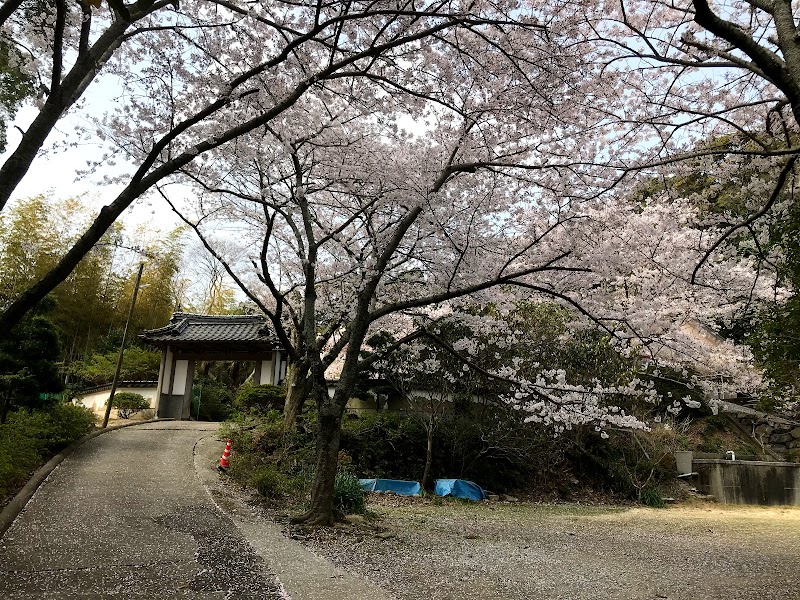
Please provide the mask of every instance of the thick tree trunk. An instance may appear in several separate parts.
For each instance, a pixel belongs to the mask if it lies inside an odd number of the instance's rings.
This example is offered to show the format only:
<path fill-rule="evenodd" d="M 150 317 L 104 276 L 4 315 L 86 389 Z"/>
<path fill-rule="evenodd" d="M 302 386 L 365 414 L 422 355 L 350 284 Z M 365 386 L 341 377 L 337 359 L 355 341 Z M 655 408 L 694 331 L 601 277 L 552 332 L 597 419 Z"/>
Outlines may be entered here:
<path fill-rule="evenodd" d="M 427 439 L 426 460 L 421 485 L 423 489 L 428 489 L 428 484 L 430 476 L 430 472 L 432 463 L 433 448 L 434 430 L 433 424 L 429 424 L 427 428 Z"/>
<path fill-rule="evenodd" d="M 287 390 L 284 408 L 284 414 L 283 429 L 284 433 L 295 430 L 297 420 L 309 395 L 308 367 L 301 362 L 289 364 L 287 371 L 285 383 Z"/>
<path fill-rule="evenodd" d="M 312 492 L 312 498 L 310 510 L 293 521 L 309 525 L 329 526 L 334 524 L 333 501 L 333 494 L 335 478 L 337 473 L 341 423 L 343 411 L 332 399 L 326 398 L 321 404 L 319 411 L 316 444 L 317 457 L 315 477 Z"/>

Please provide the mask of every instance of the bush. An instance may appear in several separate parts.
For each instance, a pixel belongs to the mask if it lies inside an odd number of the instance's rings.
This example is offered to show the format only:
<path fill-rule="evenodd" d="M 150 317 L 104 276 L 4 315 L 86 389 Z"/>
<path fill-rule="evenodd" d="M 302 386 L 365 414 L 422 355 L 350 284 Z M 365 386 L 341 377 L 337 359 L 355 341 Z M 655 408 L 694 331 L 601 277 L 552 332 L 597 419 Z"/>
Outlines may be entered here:
<path fill-rule="evenodd" d="M 654 424 L 651 431 L 634 430 L 613 432 L 609 440 L 602 440 L 593 431 L 580 441 L 584 470 L 581 474 L 595 480 L 600 486 L 622 494 L 650 506 L 660 506 L 662 502 L 660 489 L 674 480 L 676 472 L 674 452 L 686 446 L 683 423 L 666 423 L 662 425 Z M 575 458 L 573 464 L 582 464 Z"/>
<path fill-rule="evenodd" d="M 280 453 L 276 452 L 281 439 L 281 415 L 273 410 L 257 419 L 245 414 L 237 413 L 233 419 L 224 423 L 221 429 L 221 436 L 231 438 L 234 452 L 230 467 L 227 473 L 231 478 L 255 489 L 264 499 L 275 500 L 299 499 L 304 493 L 306 485 L 306 471 L 303 464 L 300 469 L 293 465 L 280 462 Z"/>
<path fill-rule="evenodd" d="M 129 392 L 115 393 L 112 406 L 117 409 L 119 418 L 124 419 L 128 419 L 138 412 L 150 408 L 150 404 L 142 395 Z"/>
<path fill-rule="evenodd" d="M 668 427 L 656 426 L 654 432 L 618 432 L 606 441 L 590 427 L 567 431 L 554 440 L 551 428 L 535 423 L 524 423 L 524 416 L 518 412 L 489 406 L 467 405 L 440 419 L 435 435 L 431 478 L 456 477 L 474 481 L 483 487 L 499 493 L 530 489 L 553 490 L 562 482 L 558 491 L 567 498 L 586 481 L 587 486 L 614 491 L 643 502 L 650 501 L 650 487 L 658 491 L 674 479 L 673 451 L 684 446 L 686 437 L 678 423 Z M 277 474 L 283 475 L 290 483 L 290 494 L 303 491 L 302 479 L 314 470 L 315 458 L 316 410 L 301 414 L 295 431 L 284 435 L 282 414 L 273 410 L 259 411 L 237 413 L 223 425 L 224 437 L 231 437 L 237 456 L 229 474 L 242 483 L 255 486 L 264 497 L 278 498 L 283 492 L 285 483 Z M 414 480 L 419 481 L 423 473 L 426 450 L 426 432 L 419 420 L 389 411 L 344 416 L 340 441 L 340 467 L 350 473 L 351 494 L 344 494 L 360 506 L 361 492 L 354 476 Z M 337 494 L 346 489 L 348 476 L 340 474 L 337 480 Z M 339 511 L 351 510 L 344 499 Z"/>
<path fill-rule="evenodd" d="M 458 477 L 472 480 L 494 491 L 504 492 L 537 484 L 562 472 L 563 450 L 568 441 L 565 437 L 553 440 L 551 431 L 523 422 L 518 412 L 496 411 L 489 417 L 466 410 L 463 414 L 442 421 L 434 439 L 435 444 L 432 477 Z M 426 451 L 426 432 L 418 420 L 394 412 L 383 411 L 361 415 L 345 415 L 340 442 L 340 467 L 346 463 L 347 471 L 360 477 L 375 477 L 418 481 L 423 475 Z M 282 414 L 274 410 L 266 412 L 239 412 L 223 425 L 222 437 L 231 437 L 237 456 L 237 466 L 231 468 L 230 475 L 244 484 L 249 484 L 252 473 L 261 465 L 270 464 L 293 481 L 313 471 L 315 459 L 316 412 L 312 410 L 299 416 L 297 429 L 286 436 L 282 428 Z"/>
<path fill-rule="evenodd" d="M 563 473 L 565 447 L 570 443 L 568 435 L 553 439 L 552 430 L 540 425 L 523 422 L 524 416 L 519 412 L 497 407 L 470 404 L 440 420 L 435 433 L 431 479 L 457 477 L 471 480 L 498 493 L 530 487 L 544 481 L 553 481 Z M 427 441 L 426 432 L 420 419 L 401 415 L 395 412 L 383 411 L 344 417 L 340 447 L 352 460 L 350 471 L 362 476 L 419 481 L 423 475 Z"/>
<path fill-rule="evenodd" d="M 226 385 L 210 379 L 206 379 L 197 384 L 193 388 L 193 398 L 191 412 L 191 416 L 198 420 L 207 421 L 221 421 L 227 419 L 233 412 L 233 395 Z"/>
<path fill-rule="evenodd" d="M 365 494 L 359 483 L 358 478 L 350 473 L 344 472 L 339 472 L 336 476 L 334 484 L 333 505 L 334 509 L 346 514 L 364 514 L 366 511 Z"/>
<path fill-rule="evenodd" d="M 92 411 L 84 407 L 66 403 L 56 403 L 46 413 L 48 420 L 48 428 L 46 432 L 46 447 L 48 451 L 54 453 L 59 451 L 78 439 L 89 433 L 95 428 L 96 418 Z"/>
<path fill-rule="evenodd" d="M 83 407 L 60 403 L 54 405 L 47 410 L 29 412 L 23 409 L 9 414 L 8 424 L 0 425 L 0 503 L 25 483 L 32 472 L 41 466 L 51 456 L 90 432 L 94 429 L 95 420 L 94 413 Z"/>
<path fill-rule="evenodd" d="M 45 454 L 54 454 L 61 450 L 74 441 L 91 432 L 95 424 L 95 415 L 85 407 L 62 403 L 58 403 L 45 410 L 29 412 L 25 410 L 20 410 L 10 415 L 8 425 L 13 429 L 36 443 L 37 447 Z"/>
<path fill-rule="evenodd" d="M 236 398 L 236 404 L 243 409 L 264 412 L 271 410 L 282 410 L 285 403 L 286 393 L 286 389 L 280 386 L 270 385 L 260 385 L 256 386 L 243 386 L 240 388 Z"/>
<path fill-rule="evenodd" d="M 294 485 L 290 478 L 280 471 L 273 465 L 263 465 L 254 469 L 250 475 L 248 483 L 252 487 L 263 497 L 273 499 L 288 495 L 294 490 Z"/>
<path fill-rule="evenodd" d="M 426 445 L 426 434 L 424 428 L 415 420 L 390 412 L 380 412 L 354 416 L 344 416 L 339 448 L 351 458 L 351 470 L 365 477 L 408 479 L 418 480 L 422 475 L 424 468 Z"/>
<path fill-rule="evenodd" d="M 655 487 L 650 487 L 643 490 L 641 496 L 641 502 L 645 505 L 654 508 L 664 508 L 666 505 L 660 490 Z"/>

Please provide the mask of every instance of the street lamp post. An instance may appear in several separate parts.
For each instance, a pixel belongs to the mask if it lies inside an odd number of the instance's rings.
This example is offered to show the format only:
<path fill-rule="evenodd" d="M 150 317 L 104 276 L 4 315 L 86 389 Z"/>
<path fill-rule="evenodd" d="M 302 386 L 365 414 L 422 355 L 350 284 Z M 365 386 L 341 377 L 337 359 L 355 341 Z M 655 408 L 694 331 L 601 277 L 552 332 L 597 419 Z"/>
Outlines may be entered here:
<path fill-rule="evenodd" d="M 119 380 L 127 337 L 129 327 L 133 313 L 139 289 L 144 266 L 144 261 L 139 266 L 133 294 L 119 352 L 118 359 L 109 398 L 106 406 L 103 424 L 103 428 L 107 427 L 113 402 L 114 396 L 116 392 Z"/>

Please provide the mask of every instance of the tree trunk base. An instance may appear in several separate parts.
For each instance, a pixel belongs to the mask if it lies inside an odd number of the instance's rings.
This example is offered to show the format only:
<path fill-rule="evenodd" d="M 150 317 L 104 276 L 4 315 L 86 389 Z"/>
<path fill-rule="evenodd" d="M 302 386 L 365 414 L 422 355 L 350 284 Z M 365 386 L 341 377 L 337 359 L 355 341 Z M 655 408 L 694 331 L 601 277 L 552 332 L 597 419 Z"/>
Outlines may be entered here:
<path fill-rule="evenodd" d="M 333 514 L 323 514 L 313 511 L 309 511 L 300 515 L 290 518 L 290 523 L 297 525 L 315 526 L 326 527 L 330 527 L 334 525 L 336 520 Z"/>

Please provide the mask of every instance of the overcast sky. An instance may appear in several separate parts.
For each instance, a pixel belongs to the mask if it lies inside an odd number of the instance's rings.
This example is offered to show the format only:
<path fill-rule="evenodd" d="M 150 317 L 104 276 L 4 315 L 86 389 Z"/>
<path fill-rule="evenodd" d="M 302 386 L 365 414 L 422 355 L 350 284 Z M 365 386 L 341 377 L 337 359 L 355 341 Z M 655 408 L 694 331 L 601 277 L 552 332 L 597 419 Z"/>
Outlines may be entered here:
<path fill-rule="evenodd" d="M 79 142 L 75 127 L 87 127 L 91 131 L 94 127 L 83 110 L 74 110 L 61 119 L 46 142 L 45 149 L 36 159 L 28 172 L 13 194 L 12 201 L 43 194 L 57 198 L 66 198 L 83 195 L 90 204 L 98 209 L 113 200 L 122 188 L 122 185 L 102 185 L 103 175 L 133 172 L 133 167 L 118 158 L 113 172 L 107 167 L 93 174 L 80 177 L 81 171 L 86 171 L 89 162 L 99 160 L 102 156 L 102 148 L 95 139 L 87 142 Z M 151 203 L 137 202 L 123 214 L 122 221 L 131 226 L 147 223 L 155 229 L 169 231 L 178 225 L 178 220 L 161 199 L 154 195 Z M 90 101 L 87 105 L 93 114 L 102 114 L 112 109 L 119 89 L 111 77 L 103 77 L 89 88 L 84 97 Z M 8 130 L 8 150 L 0 155 L 0 162 L 4 161 L 22 137 L 16 127 L 25 130 L 38 112 L 33 106 L 24 106 L 18 113 L 14 123 Z M 77 142 L 77 146 L 69 146 Z"/>

